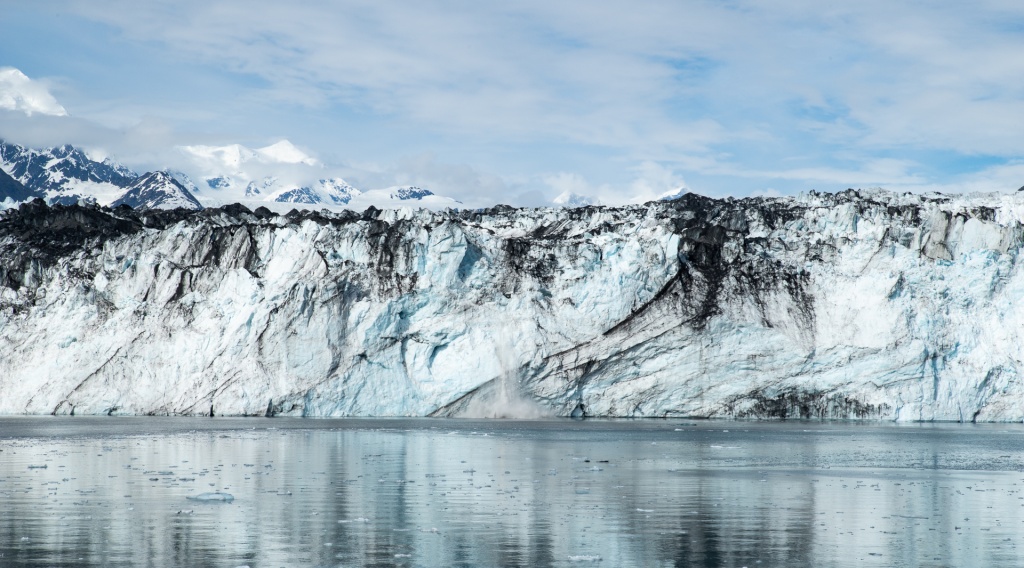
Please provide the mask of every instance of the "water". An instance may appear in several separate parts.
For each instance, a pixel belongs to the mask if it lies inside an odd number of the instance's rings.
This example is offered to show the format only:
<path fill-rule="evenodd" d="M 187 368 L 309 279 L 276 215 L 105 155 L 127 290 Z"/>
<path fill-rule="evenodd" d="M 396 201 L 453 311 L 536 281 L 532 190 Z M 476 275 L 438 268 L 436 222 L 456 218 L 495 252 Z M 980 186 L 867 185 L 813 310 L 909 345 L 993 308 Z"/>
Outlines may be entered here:
<path fill-rule="evenodd" d="M 212 567 L 341 566 L 1017 566 L 1024 565 L 1024 427 L 1017 425 L 895 425 L 786 422 L 596 421 L 342 420 L 47 417 L 0 419 L 0 566 L 208 566 Z"/>

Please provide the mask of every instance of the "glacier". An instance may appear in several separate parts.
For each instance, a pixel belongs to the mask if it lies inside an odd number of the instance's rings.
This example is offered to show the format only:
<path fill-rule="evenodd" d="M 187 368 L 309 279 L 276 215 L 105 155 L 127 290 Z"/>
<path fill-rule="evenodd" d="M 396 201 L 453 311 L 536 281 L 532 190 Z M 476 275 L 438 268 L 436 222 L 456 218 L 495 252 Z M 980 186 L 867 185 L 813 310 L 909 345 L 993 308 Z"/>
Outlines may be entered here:
<path fill-rule="evenodd" d="M 235 205 L 198 211 L 138 211 L 89 205 L 47 206 L 41 199 L 1 213 L 0 225 L 0 414 L 107 414 L 365 416 L 461 416 L 476 407 L 507 404 L 508 389 L 549 415 L 569 416 L 582 402 L 590 416 L 637 417 L 834 418 L 885 420 L 1024 421 L 1024 273 L 1017 261 L 1024 239 L 1024 194 L 918 195 L 871 189 L 773 198 L 715 199 L 691 194 L 636 206 L 522 209 L 500 206 L 483 210 L 369 209 L 363 212 L 293 211 L 285 215 Z"/>

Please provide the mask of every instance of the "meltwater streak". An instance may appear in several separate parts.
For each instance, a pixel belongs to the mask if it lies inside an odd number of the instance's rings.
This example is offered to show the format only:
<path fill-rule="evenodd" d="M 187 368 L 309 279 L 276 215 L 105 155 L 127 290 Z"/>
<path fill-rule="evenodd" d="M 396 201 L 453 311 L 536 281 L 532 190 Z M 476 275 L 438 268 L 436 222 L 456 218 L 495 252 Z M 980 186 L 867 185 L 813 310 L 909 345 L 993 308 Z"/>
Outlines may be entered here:
<path fill-rule="evenodd" d="M 496 388 L 490 392 L 473 398 L 461 413 L 456 417 L 465 418 L 522 419 L 535 419 L 552 417 L 553 413 L 542 408 L 539 404 L 523 395 L 520 389 L 518 375 L 514 372 L 505 372 L 497 380 Z"/>

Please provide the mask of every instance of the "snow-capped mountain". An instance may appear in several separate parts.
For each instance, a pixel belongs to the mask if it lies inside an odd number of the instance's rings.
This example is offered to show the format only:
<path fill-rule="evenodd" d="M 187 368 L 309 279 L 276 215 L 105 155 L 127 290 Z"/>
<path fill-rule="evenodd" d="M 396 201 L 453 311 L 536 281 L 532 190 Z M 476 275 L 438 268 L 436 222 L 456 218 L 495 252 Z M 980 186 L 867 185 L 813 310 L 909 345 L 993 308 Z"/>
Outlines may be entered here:
<path fill-rule="evenodd" d="M 92 160 L 81 150 L 70 145 L 39 150 L 27 148 L 0 140 L 0 168 L 17 180 L 34 194 L 42 197 L 51 202 L 72 203 L 83 197 L 93 198 L 101 203 L 108 203 L 117 198 L 138 177 L 135 173 L 121 165 L 108 159 L 101 161 Z"/>
<path fill-rule="evenodd" d="M 457 201 L 435 195 L 432 191 L 414 186 L 400 186 L 364 191 L 357 189 L 342 178 L 318 176 L 323 172 L 323 164 L 301 151 L 285 139 L 270 146 L 254 149 L 236 144 L 224 146 L 185 146 L 180 149 L 192 158 L 209 191 L 204 196 L 210 200 L 210 204 L 238 202 L 254 205 L 259 201 L 314 206 L 365 208 L 369 206 L 384 207 L 402 206 L 414 202 L 418 205 L 440 207 L 459 205 Z M 305 182 L 312 175 L 318 175 L 315 181 Z"/>
<path fill-rule="evenodd" d="M 363 193 L 340 178 L 332 178 L 330 179 L 320 179 L 310 187 L 302 187 L 278 190 L 267 197 L 267 201 L 313 205 L 323 204 L 346 205 L 355 197 Z M 255 195 L 260 193 L 259 188 L 246 188 L 248 193 L 252 189 Z M 268 186 L 273 187 L 273 185 L 264 183 L 264 192 Z"/>
<path fill-rule="evenodd" d="M 193 195 L 169 173 L 161 171 L 147 173 L 138 179 L 129 186 L 124 194 L 111 203 L 111 207 L 126 205 L 135 209 L 172 209 L 179 208 L 193 210 L 198 210 L 203 208 Z"/>
<path fill-rule="evenodd" d="M 193 195 L 200 192 L 200 189 L 188 175 L 183 172 L 176 170 L 166 170 L 167 173 Z"/>
<path fill-rule="evenodd" d="M 401 187 L 389 188 L 389 195 L 392 199 L 403 200 L 421 200 L 426 197 L 435 195 L 432 191 L 415 186 L 399 186 Z"/>
<path fill-rule="evenodd" d="M 535 209 L 503 207 L 472 211 L 411 209 L 276 214 L 235 206 L 190 213 L 25 204 L 0 218 L 0 413 L 170 413 L 262 414 L 268 409 L 290 415 L 465 415 L 485 409 L 506 413 L 520 397 L 549 413 L 567 415 L 581 403 L 595 416 L 819 417 L 900 420 L 1021 421 L 1024 414 L 1024 286 L 1024 194 L 968 196 L 917 195 L 853 190 L 835 194 L 719 200 L 693 195 L 638 206 Z"/>
<path fill-rule="evenodd" d="M 237 144 L 222 146 L 183 146 L 179 150 L 191 159 L 194 166 L 193 175 L 202 180 L 198 185 L 206 190 L 202 196 L 208 206 L 238 202 L 254 206 L 261 202 L 340 208 L 393 207 L 413 204 L 428 207 L 451 207 L 459 205 L 458 201 L 434 194 L 431 190 L 415 186 L 399 186 L 362 191 L 356 188 L 340 177 L 323 176 L 325 166 L 285 139 L 269 146 L 253 149 Z"/>
<path fill-rule="evenodd" d="M 349 204 L 353 209 L 360 210 L 370 206 L 389 208 L 404 207 L 410 206 L 431 208 L 435 209 L 448 207 L 455 208 L 461 206 L 461 202 L 451 198 L 434 194 L 431 190 L 415 186 L 395 186 L 389 188 L 370 190 L 363 192 L 351 200 Z"/>
<path fill-rule="evenodd" d="M 30 191 L 22 184 L 5 172 L 4 170 L 0 169 L 0 203 L 11 203 L 27 201 L 41 196 Z"/>
<path fill-rule="evenodd" d="M 254 206 L 273 203 L 353 209 L 360 210 L 370 206 L 381 208 L 406 206 L 410 205 L 428 207 L 457 207 L 461 203 L 453 199 L 437 195 L 428 189 L 412 186 L 399 186 L 361 191 L 341 178 L 321 178 L 310 184 L 299 184 L 274 176 L 268 176 L 261 179 L 248 181 L 248 176 L 224 174 L 205 178 L 207 189 L 202 196 L 211 205 L 219 205 L 236 202 Z"/>
<path fill-rule="evenodd" d="M 456 207 L 460 203 L 417 186 L 401 186 L 361 191 L 339 177 L 324 176 L 324 166 L 285 140 L 269 146 L 253 150 L 240 145 L 181 147 L 192 164 L 164 171 L 180 185 L 190 197 L 179 203 L 191 203 L 192 198 L 206 206 L 220 206 L 240 202 L 251 207 L 282 205 L 276 209 L 286 211 L 285 205 L 363 209 L 367 207 L 399 207 L 409 205 L 428 207 Z M 121 198 L 140 175 L 109 159 L 95 160 L 82 150 L 69 145 L 39 150 L 0 141 L 0 168 L 26 187 L 32 197 L 42 197 L 49 203 L 73 204 L 81 200 L 106 205 L 125 202 Z"/>
<path fill-rule="evenodd" d="M 25 190 L 19 197 L 10 196 L 14 202 L 41 197 L 50 203 L 69 205 L 83 201 L 115 206 L 125 204 L 133 207 L 198 209 L 202 207 L 189 190 L 196 187 L 184 173 L 150 172 L 141 177 L 122 165 L 108 159 L 100 161 L 92 159 L 83 151 L 70 145 L 38 150 L 0 141 L 0 169 L 17 181 Z"/>
<path fill-rule="evenodd" d="M 348 204 L 353 198 L 362 194 L 362 192 L 351 185 L 343 179 L 339 178 L 320 179 L 315 187 L 319 189 L 321 195 L 325 196 L 333 202 L 337 204 Z"/>
<path fill-rule="evenodd" d="M 179 151 L 191 161 L 193 175 L 198 175 L 202 185 L 211 190 L 210 197 L 224 203 L 232 201 L 261 200 L 272 200 L 287 193 L 281 201 L 312 204 L 321 203 L 315 196 L 325 197 L 315 189 L 299 181 L 313 172 L 320 173 L 321 165 L 318 161 L 300 150 L 287 140 L 282 140 L 269 146 L 253 149 L 237 144 L 222 146 L 210 146 L 196 145 L 179 147 Z M 301 197 L 307 193 L 311 197 Z M 327 203 L 334 202 L 328 198 Z"/>

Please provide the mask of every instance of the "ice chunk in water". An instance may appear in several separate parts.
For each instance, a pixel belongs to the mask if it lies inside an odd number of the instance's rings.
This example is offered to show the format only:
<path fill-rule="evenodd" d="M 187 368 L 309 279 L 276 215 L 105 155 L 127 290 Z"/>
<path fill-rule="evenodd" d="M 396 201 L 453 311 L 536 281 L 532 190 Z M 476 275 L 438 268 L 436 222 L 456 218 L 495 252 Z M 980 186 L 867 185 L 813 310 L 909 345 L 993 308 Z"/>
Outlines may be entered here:
<path fill-rule="evenodd" d="M 569 555 L 568 557 L 569 561 L 574 562 L 598 562 L 602 560 L 600 556 L 596 555 Z"/>
<path fill-rule="evenodd" d="M 192 496 L 186 498 L 190 500 L 209 502 L 231 502 L 235 499 L 232 494 L 220 492 L 207 492 Z"/>

